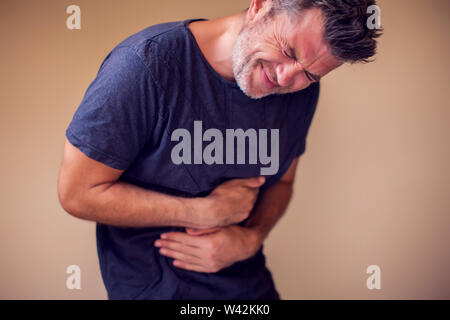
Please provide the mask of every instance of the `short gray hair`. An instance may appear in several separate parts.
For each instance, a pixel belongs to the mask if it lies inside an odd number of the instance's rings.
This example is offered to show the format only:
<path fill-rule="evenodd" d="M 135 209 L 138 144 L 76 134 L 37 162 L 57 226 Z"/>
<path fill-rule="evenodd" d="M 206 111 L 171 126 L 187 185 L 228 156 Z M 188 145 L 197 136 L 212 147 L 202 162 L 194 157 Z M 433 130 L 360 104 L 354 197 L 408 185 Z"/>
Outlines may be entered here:
<path fill-rule="evenodd" d="M 313 8 L 317 8 L 321 9 L 324 16 L 324 39 L 328 46 L 332 55 L 340 61 L 353 63 L 358 62 L 371 62 L 370 58 L 375 55 L 377 44 L 376 40 L 382 33 L 382 29 L 369 29 L 366 24 L 368 19 L 367 8 L 372 5 L 375 5 L 375 0 L 273 0 L 273 4 L 267 15 L 268 18 L 272 18 L 281 12 L 288 13 L 290 17 L 299 18 L 301 11 Z"/>

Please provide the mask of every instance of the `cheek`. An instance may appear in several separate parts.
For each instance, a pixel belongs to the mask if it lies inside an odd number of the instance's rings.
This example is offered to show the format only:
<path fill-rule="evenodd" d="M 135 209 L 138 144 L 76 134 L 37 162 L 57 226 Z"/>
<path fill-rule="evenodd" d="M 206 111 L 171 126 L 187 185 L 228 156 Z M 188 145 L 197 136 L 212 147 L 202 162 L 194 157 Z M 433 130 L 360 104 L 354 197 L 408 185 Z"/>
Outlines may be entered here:
<path fill-rule="evenodd" d="M 293 86 L 293 89 L 296 91 L 302 90 L 308 87 L 311 83 L 304 74 L 299 74 L 296 78 L 295 82 Z"/>
<path fill-rule="evenodd" d="M 299 91 L 305 89 L 311 85 L 312 84 L 308 81 L 305 81 L 303 82 L 299 85 L 295 87 L 294 86 L 294 93 L 295 91 Z"/>
<path fill-rule="evenodd" d="M 263 86 L 261 79 L 261 74 L 262 70 L 260 64 L 258 63 L 252 70 L 250 77 L 250 85 L 252 89 L 253 93 L 259 93 L 257 94 L 266 93 L 267 89 Z"/>
<path fill-rule="evenodd" d="M 305 89 L 311 85 L 311 83 L 309 82 L 303 82 L 301 86 L 297 87 L 299 88 L 295 90 L 298 91 Z"/>
<path fill-rule="evenodd" d="M 254 52 L 258 59 L 271 63 L 279 62 L 283 60 L 282 50 L 279 43 L 274 40 L 262 39 L 264 40 L 256 40 L 255 44 L 253 47 Z"/>
<path fill-rule="evenodd" d="M 259 64 L 255 64 L 251 71 L 251 84 L 252 88 L 256 88 L 259 87 L 260 83 L 260 66 Z"/>

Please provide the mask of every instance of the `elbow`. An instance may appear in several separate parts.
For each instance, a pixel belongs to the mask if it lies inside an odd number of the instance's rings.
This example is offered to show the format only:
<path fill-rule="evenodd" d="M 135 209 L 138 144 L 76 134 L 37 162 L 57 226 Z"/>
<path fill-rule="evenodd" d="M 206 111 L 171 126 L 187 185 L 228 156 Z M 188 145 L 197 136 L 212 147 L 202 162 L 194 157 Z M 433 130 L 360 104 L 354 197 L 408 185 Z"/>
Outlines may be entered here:
<path fill-rule="evenodd" d="M 66 186 L 61 185 L 61 183 L 58 183 L 57 193 L 59 202 L 64 210 L 64 211 L 77 218 L 86 219 L 86 218 L 83 214 L 81 197 L 79 196 L 77 192 Z"/>
<path fill-rule="evenodd" d="M 70 201 L 70 199 L 64 196 L 60 196 L 62 195 L 58 192 L 58 196 L 61 206 L 64 210 L 66 212 L 73 216 L 77 217 L 77 211 L 75 206 L 74 201 Z"/>

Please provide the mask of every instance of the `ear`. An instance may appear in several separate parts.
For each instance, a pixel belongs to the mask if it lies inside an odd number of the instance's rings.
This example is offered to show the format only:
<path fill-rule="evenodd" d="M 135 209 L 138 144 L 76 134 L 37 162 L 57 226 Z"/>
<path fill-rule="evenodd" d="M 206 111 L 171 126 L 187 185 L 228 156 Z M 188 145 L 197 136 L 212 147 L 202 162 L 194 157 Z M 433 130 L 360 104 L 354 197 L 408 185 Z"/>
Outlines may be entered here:
<path fill-rule="evenodd" d="M 249 7 L 247 11 L 247 17 L 249 22 L 251 22 L 256 19 L 258 19 L 266 14 L 272 6 L 272 0 L 251 0 L 250 6 Z"/>

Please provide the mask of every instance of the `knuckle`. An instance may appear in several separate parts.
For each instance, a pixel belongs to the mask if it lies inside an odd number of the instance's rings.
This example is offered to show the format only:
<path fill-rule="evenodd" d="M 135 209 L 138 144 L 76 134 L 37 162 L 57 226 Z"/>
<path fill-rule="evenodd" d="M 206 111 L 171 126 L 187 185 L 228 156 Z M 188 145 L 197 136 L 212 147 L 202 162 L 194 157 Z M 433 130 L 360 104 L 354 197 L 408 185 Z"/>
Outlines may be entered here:
<path fill-rule="evenodd" d="M 209 241 L 204 244 L 204 248 L 208 249 L 209 250 L 213 249 L 210 247 L 212 247 L 212 243 Z"/>
<path fill-rule="evenodd" d="M 208 264 L 208 268 L 214 272 L 216 271 L 213 271 L 217 269 L 217 262 L 213 261 L 212 261 Z"/>
<path fill-rule="evenodd" d="M 172 247 L 173 242 L 165 240 L 159 240 L 162 246 L 167 247 Z"/>
<path fill-rule="evenodd" d="M 220 266 L 218 266 L 217 264 L 213 266 L 215 267 L 212 268 L 212 272 L 215 273 L 219 271 L 220 271 Z"/>
<path fill-rule="evenodd" d="M 208 246 L 208 250 L 209 248 L 213 253 L 216 249 L 217 251 L 217 244 L 215 242 L 211 241 Z"/>

